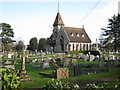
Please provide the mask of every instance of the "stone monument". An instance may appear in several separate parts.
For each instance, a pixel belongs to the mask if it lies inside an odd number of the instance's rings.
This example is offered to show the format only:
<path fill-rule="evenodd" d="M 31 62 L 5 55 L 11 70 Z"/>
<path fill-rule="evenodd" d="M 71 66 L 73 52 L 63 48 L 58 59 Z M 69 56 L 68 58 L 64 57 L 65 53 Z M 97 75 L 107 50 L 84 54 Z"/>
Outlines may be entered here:
<path fill-rule="evenodd" d="M 63 79 L 68 78 L 68 72 L 69 72 L 68 68 L 60 68 L 56 70 L 56 78 L 59 79 Z"/>
<path fill-rule="evenodd" d="M 27 82 L 25 81 L 30 81 L 31 80 L 27 73 L 25 69 L 25 65 L 27 56 L 25 51 L 23 51 L 22 54 L 21 58 L 22 56 L 22 69 L 20 73 L 20 81 Z"/>

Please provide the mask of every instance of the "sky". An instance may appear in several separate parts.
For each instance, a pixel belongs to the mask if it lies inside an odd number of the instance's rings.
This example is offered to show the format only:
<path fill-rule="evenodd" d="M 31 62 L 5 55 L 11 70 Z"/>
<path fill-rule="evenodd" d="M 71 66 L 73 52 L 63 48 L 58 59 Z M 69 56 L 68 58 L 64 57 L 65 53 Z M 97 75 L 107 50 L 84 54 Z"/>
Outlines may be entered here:
<path fill-rule="evenodd" d="M 23 40 L 26 45 L 29 44 L 30 39 L 34 37 L 37 37 L 38 41 L 41 38 L 49 38 L 52 33 L 54 20 L 55 20 L 58 10 L 58 1 L 59 3 L 59 11 L 61 15 L 63 21 L 65 25 L 66 26 L 71 27 L 82 28 L 84 24 L 84 27 L 87 33 L 92 41 L 92 43 L 95 43 L 96 42 L 96 38 L 99 38 L 102 30 L 100 29 L 107 27 L 108 23 L 108 18 L 111 18 L 114 14 L 117 15 L 118 11 L 118 1 L 120 1 L 120 0 L 1 0 L 0 3 L 0 18 L 0 23 L 6 23 L 10 24 L 13 29 L 14 33 L 14 38 L 16 41 Z"/>

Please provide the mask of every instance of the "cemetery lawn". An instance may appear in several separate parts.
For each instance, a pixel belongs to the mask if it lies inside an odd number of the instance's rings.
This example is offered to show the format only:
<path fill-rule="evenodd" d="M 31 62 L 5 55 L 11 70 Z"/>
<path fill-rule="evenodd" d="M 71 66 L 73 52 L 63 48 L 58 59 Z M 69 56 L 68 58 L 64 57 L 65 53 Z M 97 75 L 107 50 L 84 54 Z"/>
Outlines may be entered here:
<path fill-rule="evenodd" d="M 55 72 L 53 71 L 59 67 L 53 66 L 55 65 L 50 65 L 50 67 L 48 68 L 41 68 L 33 67 L 33 65 L 39 65 L 39 63 L 33 63 L 31 64 L 27 62 L 26 65 L 26 70 L 28 74 L 31 79 L 31 81 L 29 82 L 22 82 L 22 87 L 25 88 L 31 88 L 40 87 L 47 83 L 50 80 L 54 78 L 55 80 L 54 76 L 53 72 Z M 86 75 L 86 72 L 83 72 L 84 71 L 91 71 L 91 69 L 89 68 L 82 68 L 82 69 L 83 74 L 80 75 L 82 76 L 77 76 L 76 78 L 73 74 L 73 66 L 71 65 L 68 67 L 66 68 L 69 68 L 69 78 L 67 79 L 62 79 L 64 82 L 64 80 L 67 81 L 74 83 L 81 81 L 88 80 L 88 81 L 91 80 L 96 79 L 96 80 L 100 78 L 107 78 L 113 76 L 118 76 L 118 69 L 120 69 L 120 68 L 114 68 L 116 69 L 110 72 L 101 72 L 102 69 L 103 71 L 107 69 L 105 67 L 97 68 L 92 68 L 92 71 L 97 70 L 99 73 L 94 74 Z M 93 65 L 97 65 L 98 63 L 98 61 L 86 62 L 81 61 L 83 60 L 77 59 L 77 63 L 81 64 L 81 65 L 86 67 L 90 64 Z M 15 65 L 15 69 L 17 70 L 21 70 L 22 63 L 19 62 L 23 62 L 19 59 L 16 60 L 20 63 L 16 63 Z M 43 73 L 43 75 L 41 74 L 39 73 Z M 114 79 L 115 81 L 118 79 Z M 27 59 L 30 60 L 30 59 L 31 58 Z M 62 65 L 61 67 L 63 67 Z"/>

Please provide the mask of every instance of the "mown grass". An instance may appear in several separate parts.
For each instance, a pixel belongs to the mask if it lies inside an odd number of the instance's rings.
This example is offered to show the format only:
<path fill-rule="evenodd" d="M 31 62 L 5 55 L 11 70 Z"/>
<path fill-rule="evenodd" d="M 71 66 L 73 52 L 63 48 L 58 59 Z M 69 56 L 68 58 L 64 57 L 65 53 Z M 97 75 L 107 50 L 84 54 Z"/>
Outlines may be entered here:
<path fill-rule="evenodd" d="M 49 81 L 50 80 L 54 78 L 52 77 L 46 77 L 38 73 L 41 73 L 39 72 L 49 74 L 53 74 L 53 71 L 57 69 L 59 67 L 57 67 L 53 65 L 51 63 L 49 68 L 39 68 L 41 67 L 37 68 L 36 68 L 31 65 L 38 65 L 41 63 L 37 63 L 29 64 L 31 63 L 26 63 L 26 70 L 31 79 L 31 81 L 29 82 L 23 82 L 22 85 L 23 89 L 24 88 L 39 87 L 43 85 Z M 73 70 L 74 69 L 72 65 L 68 66 L 70 67 L 66 67 L 69 69 L 69 78 L 67 79 L 63 79 L 66 81 L 72 82 L 76 82 L 80 80 L 90 80 L 96 78 L 105 77 L 113 75 L 116 75 L 118 72 L 118 70 L 114 70 L 113 72 L 102 72 L 95 74 L 88 75 L 82 74 L 81 75 L 81 76 L 74 77 Z M 85 62 L 81 59 L 77 59 L 77 63 L 82 65 L 83 66 L 88 66 L 90 64 L 94 65 L 98 65 L 98 61 Z M 21 70 L 22 68 L 22 62 L 21 64 L 22 60 L 20 59 L 15 59 L 20 63 L 16 63 L 15 66 L 16 70 Z M 103 67 L 100 67 L 102 68 L 90 68 L 93 70 L 99 71 L 107 68 Z M 85 71 L 89 71 L 91 69 L 89 68 L 83 68 L 82 66 L 81 70 Z M 33 59 L 37 59 L 35 58 L 30 58 L 28 59 L 27 60 Z M 64 62 L 64 59 L 61 61 Z M 63 67 L 62 65 L 61 67 Z"/>

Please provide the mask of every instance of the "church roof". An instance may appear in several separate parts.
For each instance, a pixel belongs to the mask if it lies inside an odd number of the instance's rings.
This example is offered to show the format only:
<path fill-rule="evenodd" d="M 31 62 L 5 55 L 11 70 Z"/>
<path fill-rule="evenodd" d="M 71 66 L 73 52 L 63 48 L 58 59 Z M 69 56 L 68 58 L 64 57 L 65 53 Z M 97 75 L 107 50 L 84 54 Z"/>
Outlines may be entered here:
<path fill-rule="evenodd" d="M 61 17 L 60 13 L 58 12 L 55 20 L 53 26 L 61 25 L 65 25 L 64 24 Z"/>
<path fill-rule="evenodd" d="M 68 27 L 64 27 L 64 29 L 67 34 L 70 41 L 71 42 L 76 42 L 87 43 L 91 43 L 91 41 L 84 29 L 85 28 L 80 28 Z"/>

